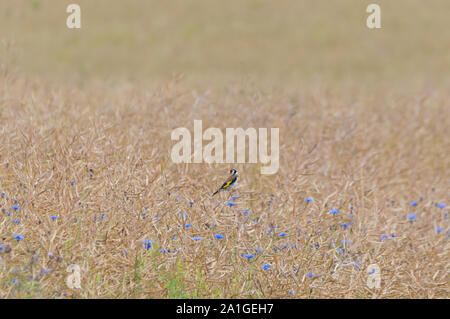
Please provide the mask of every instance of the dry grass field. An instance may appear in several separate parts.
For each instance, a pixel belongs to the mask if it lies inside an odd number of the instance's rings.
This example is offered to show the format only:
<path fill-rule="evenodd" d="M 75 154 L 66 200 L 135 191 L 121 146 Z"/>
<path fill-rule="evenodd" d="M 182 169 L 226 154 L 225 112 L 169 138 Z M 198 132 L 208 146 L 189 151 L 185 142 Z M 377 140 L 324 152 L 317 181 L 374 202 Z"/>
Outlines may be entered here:
<path fill-rule="evenodd" d="M 289 1 L 207 2 L 185 1 L 129 1 L 126 9 L 121 1 L 80 1 L 83 23 L 80 31 L 65 28 L 66 4 L 77 1 L 4 1 L 0 2 L 0 191 L 0 298 L 449 298 L 450 103 L 450 49 L 448 1 L 379 1 L 383 9 L 383 29 L 366 29 L 366 1 Z M 260 175 L 260 164 L 173 164 L 171 131 L 181 126 L 193 130 L 193 120 L 203 120 L 203 128 L 280 128 L 280 169 L 275 175 Z M 234 166 L 240 174 L 239 188 L 210 197 Z M 66 282 L 69 264 L 80 265 L 81 288 L 69 288 Z M 368 286 L 367 281 L 379 274 L 380 288 Z M 380 272 L 370 273 L 369 265 L 377 264 Z"/>

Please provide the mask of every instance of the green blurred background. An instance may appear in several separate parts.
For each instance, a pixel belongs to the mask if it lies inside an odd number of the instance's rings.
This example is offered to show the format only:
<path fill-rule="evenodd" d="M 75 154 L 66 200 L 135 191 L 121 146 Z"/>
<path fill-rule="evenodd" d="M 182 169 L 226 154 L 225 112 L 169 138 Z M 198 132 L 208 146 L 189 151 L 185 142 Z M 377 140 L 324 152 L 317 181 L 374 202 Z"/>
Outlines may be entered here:
<path fill-rule="evenodd" d="M 299 81 L 414 81 L 439 83 L 448 80 L 450 65 L 450 0 L 370 0 L 282 0 L 278 1 L 258 0 L 197 1 L 189 0 L 69 0 L 0 0 L 0 7 L 0 62 L 32 75 L 82 83 L 88 80 L 153 82 L 167 79 L 183 73 L 185 80 L 197 83 L 229 82 L 238 79 L 248 79 L 286 84 Z M 366 6 L 371 3 L 380 4 L 382 11 L 382 29 L 371 30 L 366 27 Z M 66 28 L 66 6 L 74 2 L 81 6 L 82 29 Z"/>

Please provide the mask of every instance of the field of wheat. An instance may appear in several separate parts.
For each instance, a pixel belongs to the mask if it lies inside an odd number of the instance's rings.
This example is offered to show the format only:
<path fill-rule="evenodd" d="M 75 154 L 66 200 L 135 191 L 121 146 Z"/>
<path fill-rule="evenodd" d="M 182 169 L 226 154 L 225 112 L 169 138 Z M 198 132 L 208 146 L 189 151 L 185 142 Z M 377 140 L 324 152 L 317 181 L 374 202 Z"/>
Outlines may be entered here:
<path fill-rule="evenodd" d="M 281 1 L 274 16 L 275 5 L 264 1 L 222 4 L 212 1 L 203 6 L 193 1 L 175 1 L 176 5 L 131 1 L 127 12 L 119 1 L 79 1 L 86 19 L 80 32 L 64 28 L 66 0 L 50 7 L 50 1 L 4 1 L 0 6 L 0 37 L 3 46 L 0 55 L 0 298 L 449 298 L 449 275 L 450 126 L 449 43 L 442 6 L 448 7 L 448 2 L 435 0 L 425 10 L 421 1 L 379 2 L 387 7 L 384 28 L 370 38 L 364 24 L 365 4 L 343 1 L 340 8 L 321 1 Z M 260 164 L 175 164 L 171 159 L 171 132 L 180 126 L 193 130 L 194 120 L 203 120 L 203 128 L 280 128 L 280 164 L 277 174 L 261 175 Z M 234 167 L 241 178 L 236 189 L 211 197 Z M 402 5 L 417 15 L 416 23 L 408 23 Z M 79 288 L 72 285 L 74 264 L 79 271 Z M 148 35 L 156 49 L 144 41 Z"/>

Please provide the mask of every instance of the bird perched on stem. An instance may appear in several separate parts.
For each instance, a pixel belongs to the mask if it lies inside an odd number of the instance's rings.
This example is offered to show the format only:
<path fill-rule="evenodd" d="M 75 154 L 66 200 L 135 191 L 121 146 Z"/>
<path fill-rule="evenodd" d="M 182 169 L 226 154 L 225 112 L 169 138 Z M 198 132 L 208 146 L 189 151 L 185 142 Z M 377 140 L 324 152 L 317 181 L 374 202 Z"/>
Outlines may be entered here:
<path fill-rule="evenodd" d="M 230 171 L 230 175 L 229 177 L 217 191 L 212 194 L 212 196 L 213 196 L 220 192 L 220 191 L 234 189 L 238 184 L 238 174 L 236 170 L 235 169 L 231 169 Z"/>

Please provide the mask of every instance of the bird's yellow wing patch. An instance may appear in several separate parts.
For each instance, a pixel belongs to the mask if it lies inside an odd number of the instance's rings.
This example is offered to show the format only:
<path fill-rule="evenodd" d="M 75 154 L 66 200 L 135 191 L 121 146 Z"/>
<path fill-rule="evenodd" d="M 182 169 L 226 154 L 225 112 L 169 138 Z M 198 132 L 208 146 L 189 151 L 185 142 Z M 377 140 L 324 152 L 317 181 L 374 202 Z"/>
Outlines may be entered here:
<path fill-rule="evenodd" d="M 232 182 L 232 180 L 231 180 L 227 182 L 222 186 L 222 189 L 224 189 L 228 187 Z"/>

